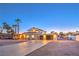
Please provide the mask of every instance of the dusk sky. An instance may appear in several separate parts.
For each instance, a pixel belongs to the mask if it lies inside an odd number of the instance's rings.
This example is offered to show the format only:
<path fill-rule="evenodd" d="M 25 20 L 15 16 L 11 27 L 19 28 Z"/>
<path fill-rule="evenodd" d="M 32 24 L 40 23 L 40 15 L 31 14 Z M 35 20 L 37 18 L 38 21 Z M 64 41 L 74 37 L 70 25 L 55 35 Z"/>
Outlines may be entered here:
<path fill-rule="evenodd" d="M 2 22 L 6 22 L 5 21 L 9 24 L 11 25 L 14 24 L 15 19 L 17 18 L 21 19 L 22 23 L 21 21 L 20 28 L 21 30 L 19 31 L 23 32 L 27 31 L 29 28 L 34 27 L 35 27 L 48 31 L 48 32 L 53 31 L 68 31 L 79 30 L 79 4 L 54 4 L 56 3 L 52 4 L 54 3 L 50 4 L 51 3 L 47 4 L 29 4 L 25 3 L 27 4 L 0 4 L 0 24 L 1 26 Z"/>

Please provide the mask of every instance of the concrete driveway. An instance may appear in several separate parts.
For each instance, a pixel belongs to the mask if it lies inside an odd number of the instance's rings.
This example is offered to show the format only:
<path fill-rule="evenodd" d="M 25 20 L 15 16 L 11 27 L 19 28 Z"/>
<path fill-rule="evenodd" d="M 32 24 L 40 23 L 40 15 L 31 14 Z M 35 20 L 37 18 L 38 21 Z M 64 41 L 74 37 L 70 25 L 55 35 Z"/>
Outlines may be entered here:
<path fill-rule="evenodd" d="M 79 56 L 79 41 L 74 41 L 64 40 L 66 41 L 62 40 L 64 41 L 60 40 L 62 41 L 58 40 L 60 41 L 53 41 L 42 47 L 38 49 L 27 55 L 28 56 Z"/>

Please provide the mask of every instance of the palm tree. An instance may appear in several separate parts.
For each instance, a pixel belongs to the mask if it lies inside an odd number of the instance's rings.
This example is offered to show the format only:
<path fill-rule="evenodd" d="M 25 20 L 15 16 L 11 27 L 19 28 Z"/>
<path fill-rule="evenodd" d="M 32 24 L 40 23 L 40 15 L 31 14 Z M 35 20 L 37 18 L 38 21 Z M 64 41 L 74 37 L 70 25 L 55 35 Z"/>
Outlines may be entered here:
<path fill-rule="evenodd" d="M 18 31 L 17 31 L 19 35 L 19 29 L 20 31 L 19 27 L 19 23 L 22 21 L 18 18 L 15 20 L 17 28 Z"/>
<path fill-rule="evenodd" d="M 15 33 L 16 33 L 16 29 L 17 25 L 12 25 L 13 28 Z"/>

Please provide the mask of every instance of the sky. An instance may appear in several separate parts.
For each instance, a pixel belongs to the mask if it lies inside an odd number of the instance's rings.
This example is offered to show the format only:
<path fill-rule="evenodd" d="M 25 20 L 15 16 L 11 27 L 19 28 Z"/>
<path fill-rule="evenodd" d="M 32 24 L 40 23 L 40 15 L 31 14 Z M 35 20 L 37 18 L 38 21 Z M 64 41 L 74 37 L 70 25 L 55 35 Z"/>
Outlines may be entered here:
<path fill-rule="evenodd" d="M 72 4 L 62 3 L 64 4 L 60 3 L 46 3 L 48 4 L 44 3 L 27 3 L 23 4 L 25 3 L 20 4 L 22 3 L 17 4 L 19 3 L 14 4 L 10 3 L 10 4 L 5 3 L 7 4 L 3 3 L 5 4 L 0 4 L 0 26 L 3 22 L 7 22 L 11 27 L 15 22 L 15 19 L 18 18 L 21 20 L 20 27 L 20 32 L 26 32 L 29 28 L 34 27 L 42 29 L 48 32 L 53 31 L 57 31 L 59 32 L 64 31 L 62 32 L 69 31 L 74 31 L 79 30 L 79 4 L 75 3 L 77 4 Z"/>

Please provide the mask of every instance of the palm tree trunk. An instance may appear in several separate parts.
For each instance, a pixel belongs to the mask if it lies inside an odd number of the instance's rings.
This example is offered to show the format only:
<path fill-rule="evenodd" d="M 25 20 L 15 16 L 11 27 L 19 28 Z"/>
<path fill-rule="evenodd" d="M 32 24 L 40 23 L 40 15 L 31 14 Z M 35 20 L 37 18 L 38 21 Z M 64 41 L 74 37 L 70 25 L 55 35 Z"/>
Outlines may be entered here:
<path fill-rule="evenodd" d="M 16 34 L 16 26 L 14 29 L 14 30 Z"/>
<path fill-rule="evenodd" d="M 18 24 L 18 35 L 19 33 L 19 22 Z"/>

